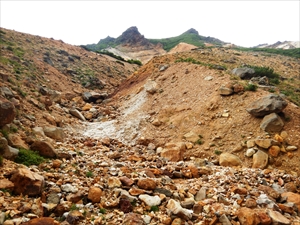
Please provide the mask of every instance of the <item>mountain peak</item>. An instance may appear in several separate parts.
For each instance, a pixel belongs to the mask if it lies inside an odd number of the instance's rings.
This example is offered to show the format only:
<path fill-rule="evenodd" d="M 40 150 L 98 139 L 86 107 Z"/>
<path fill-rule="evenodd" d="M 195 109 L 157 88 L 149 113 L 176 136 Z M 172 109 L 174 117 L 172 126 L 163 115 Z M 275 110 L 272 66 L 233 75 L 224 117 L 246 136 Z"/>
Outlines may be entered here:
<path fill-rule="evenodd" d="M 117 38 L 118 42 L 118 43 L 129 44 L 137 45 L 137 43 L 144 44 L 145 42 L 149 42 L 144 38 L 144 36 L 140 34 L 136 26 L 132 26 L 122 33 L 122 35 Z"/>
<path fill-rule="evenodd" d="M 198 31 L 196 29 L 192 28 L 191 28 L 185 32 L 183 33 L 186 34 L 195 34 L 199 35 Z"/>

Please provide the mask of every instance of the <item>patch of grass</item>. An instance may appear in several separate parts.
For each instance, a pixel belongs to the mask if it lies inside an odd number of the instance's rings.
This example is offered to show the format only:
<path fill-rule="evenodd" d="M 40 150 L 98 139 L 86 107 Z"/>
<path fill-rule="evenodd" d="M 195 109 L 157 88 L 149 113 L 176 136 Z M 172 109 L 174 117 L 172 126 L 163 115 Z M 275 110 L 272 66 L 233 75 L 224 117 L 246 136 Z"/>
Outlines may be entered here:
<path fill-rule="evenodd" d="M 159 207 L 157 206 L 151 206 L 150 211 L 157 212 L 159 211 Z"/>
<path fill-rule="evenodd" d="M 204 142 L 200 137 L 195 143 L 195 144 L 202 145 Z"/>
<path fill-rule="evenodd" d="M 19 163 L 27 166 L 34 165 L 38 165 L 45 161 L 45 158 L 41 156 L 35 151 L 24 149 L 20 148 L 19 151 L 18 155 L 15 160 L 16 163 Z"/>
<path fill-rule="evenodd" d="M 0 132 L 2 133 L 3 137 L 5 137 L 7 140 L 9 132 L 5 130 L 1 129 Z"/>
<path fill-rule="evenodd" d="M 73 203 L 70 208 L 70 211 L 78 210 L 79 209 L 76 205 L 76 204 Z"/>
<path fill-rule="evenodd" d="M 179 62 L 186 62 L 199 65 L 205 66 L 211 69 L 221 70 L 225 70 L 227 69 L 226 66 L 218 65 L 207 63 L 202 62 L 195 59 L 191 57 L 187 57 L 189 58 L 180 58 L 175 61 L 176 63 Z"/>
<path fill-rule="evenodd" d="M 104 208 L 100 208 L 99 211 L 99 213 L 104 214 L 106 214 L 106 209 Z"/>
<path fill-rule="evenodd" d="M 222 151 L 217 149 L 213 152 L 217 155 L 223 154 L 222 153 Z"/>
<path fill-rule="evenodd" d="M 88 171 L 87 173 L 86 171 L 86 177 L 90 177 L 88 178 L 94 177 L 94 175 L 92 171 Z"/>
<path fill-rule="evenodd" d="M 253 92 L 257 90 L 258 86 L 254 84 L 249 84 L 245 86 L 245 90 L 248 91 L 253 91 Z"/>

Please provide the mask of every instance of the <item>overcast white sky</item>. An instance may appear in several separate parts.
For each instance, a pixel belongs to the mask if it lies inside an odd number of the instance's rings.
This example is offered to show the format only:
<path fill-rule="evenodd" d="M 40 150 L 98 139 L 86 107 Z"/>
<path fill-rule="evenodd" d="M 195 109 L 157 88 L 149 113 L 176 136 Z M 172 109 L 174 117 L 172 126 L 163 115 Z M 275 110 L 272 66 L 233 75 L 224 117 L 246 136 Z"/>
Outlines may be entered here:
<path fill-rule="evenodd" d="M 76 45 L 96 43 L 107 36 L 118 37 L 129 27 L 136 26 L 141 34 L 148 38 L 164 38 L 177 36 L 191 28 L 196 29 L 200 35 L 214 37 L 223 41 L 246 47 L 249 47 L 264 43 L 272 44 L 278 41 L 300 41 L 300 0 L 264 1 L 253 0 L 249 1 L 213 1 L 94 1 L 26 1 L 0 0 L 1 13 L 0 26 L 9 29 L 64 41 L 66 43 Z"/>

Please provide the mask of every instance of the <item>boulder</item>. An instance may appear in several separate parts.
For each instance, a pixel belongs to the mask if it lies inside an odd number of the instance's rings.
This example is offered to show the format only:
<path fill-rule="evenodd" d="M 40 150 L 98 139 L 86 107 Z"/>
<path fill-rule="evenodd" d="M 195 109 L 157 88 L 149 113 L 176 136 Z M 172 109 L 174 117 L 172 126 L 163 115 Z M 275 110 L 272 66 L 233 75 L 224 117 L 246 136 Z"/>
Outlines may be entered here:
<path fill-rule="evenodd" d="M 192 131 L 189 132 L 185 134 L 184 135 L 183 137 L 188 141 L 195 143 L 200 138 L 199 135 L 198 135 Z"/>
<path fill-rule="evenodd" d="M 274 94 L 270 94 L 257 100 L 253 102 L 248 106 L 246 110 L 252 115 L 256 117 L 262 117 L 269 114 L 274 113 L 278 113 L 282 111 L 287 105 L 288 103 L 282 98 L 278 95 Z"/>
<path fill-rule="evenodd" d="M 265 131 L 268 132 L 280 132 L 283 128 L 284 124 L 281 118 L 275 113 L 271 113 L 271 114 L 265 116 L 262 121 L 260 125 L 260 128 Z"/>
<path fill-rule="evenodd" d="M 276 211 L 270 210 L 268 210 L 268 214 L 272 220 L 273 224 L 278 224 L 287 225 L 291 224 L 291 221 L 284 216 L 280 213 Z"/>
<path fill-rule="evenodd" d="M 58 127 L 44 127 L 43 130 L 45 135 L 55 140 L 59 141 L 63 141 L 63 140 L 65 136 L 63 129 Z"/>
<path fill-rule="evenodd" d="M 300 194 L 295 193 L 291 192 L 284 192 L 286 193 L 282 193 L 281 195 L 283 198 L 287 198 L 287 202 L 289 202 L 293 203 L 297 206 L 298 210 L 299 213 L 300 211 Z"/>
<path fill-rule="evenodd" d="M 158 89 L 158 86 L 156 82 L 151 80 L 148 80 L 146 84 L 145 83 L 144 87 L 147 93 L 152 94 L 156 93 Z"/>
<path fill-rule="evenodd" d="M 267 154 L 264 152 L 260 150 L 258 150 L 253 156 L 253 163 L 252 168 L 257 168 L 264 169 L 268 164 L 268 154 Z"/>
<path fill-rule="evenodd" d="M 10 181 L 14 183 L 14 192 L 17 194 L 21 194 L 31 196 L 36 196 L 40 194 L 41 194 L 44 184 L 44 177 L 25 168 L 19 168 L 15 171 L 14 171 L 10 180 Z"/>
<path fill-rule="evenodd" d="M 82 95 L 83 100 L 87 102 L 95 102 L 100 99 L 103 100 L 107 98 L 108 96 L 108 94 L 106 92 L 100 93 L 93 91 L 89 92 L 84 92 Z"/>
<path fill-rule="evenodd" d="M 232 74 L 233 74 L 241 78 L 242 79 L 250 79 L 255 76 L 255 70 L 251 68 L 245 67 L 241 68 L 235 68 L 232 70 Z"/>
<path fill-rule="evenodd" d="M 10 133 L 9 135 L 8 133 L 8 144 L 13 147 L 16 148 L 30 149 L 29 148 L 29 147 L 21 137 L 17 134 Z"/>
<path fill-rule="evenodd" d="M 145 194 L 141 194 L 139 197 L 139 199 L 145 203 L 146 205 L 151 207 L 152 206 L 157 206 L 161 204 L 161 200 L 159 196 L 155 195 L 156 196 L 152 196 Z"/>
<path fill-rule="evenodd" d="M 0 154 L 2 157 L 13 161 L 18 155 L 19 151 L 18 149 L 11 147 L 8 145 L 8 141 L 4 137 L 0 137 Z"/>
<path fill-rule="evenodd" d="M 230 153 L 222 153 L 220 156 L 219 160 L 219 164 L 222 166 L 238 166 L 242 165 L 242 162 L 239 157 Z"/>
<path fill-rule="evenodd" d="M 227 96 L 227 95 L 231 95 L 233 93 L 233 89 L 229 87 L 221 86 L 219 89 L 219 91 L 220 95 Z"/>
<path fill-rule="evenodd" d="M 162 149 L 160 154 L 162 155 L 160 156 L 170 161 L 176 162 L 179 161 L 183 160 L 183 155 L 186 149 L 186 146 L 184 142 L 179 142 L 177 143 L 168 143 L 164 146 L 166 147 Z"/>
<path fill-rule="evenodd" d="M 14 184 L 12 182 L 7 179 L 0 179 L 0 190 L 4 190 L 2 189 L 13 191 L 14 187 Z"/>
<path fill-rule="evenodd" d="M 84 116 L 76 109 L 72 108 L 74 109 L 70 109 L 69 112 L 70 114 L 83 121 L 85 121 L 86 120 Z"/>
<path fill-rule="evenodd" d="M 53 146 L 49 143 L 45 141 L 41 141 L 37 140 L 39 141 L 34 141 L 32 145 L 31 144 L 31 149 L 35 151 L 38 151 L 40 155 L 45 157 L 52 158 L 56 157 L 57 153 Z"/>
<path fill-rule="evenodd" d="M 9 101 L 5 99 L 0 97 L 0 127 L 5 126 L 3 125 L 11 123 L 14 119 L 16 115 L 16 111 L 14 105 L 14 104 Z"/>

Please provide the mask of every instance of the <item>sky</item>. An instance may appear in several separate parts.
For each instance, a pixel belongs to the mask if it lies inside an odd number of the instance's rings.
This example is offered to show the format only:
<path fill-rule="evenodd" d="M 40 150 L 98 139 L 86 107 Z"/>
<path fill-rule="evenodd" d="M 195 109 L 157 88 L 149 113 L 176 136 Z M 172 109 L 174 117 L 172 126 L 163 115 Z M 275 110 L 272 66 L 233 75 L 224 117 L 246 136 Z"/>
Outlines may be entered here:
<path fill-rule="evenodd" d="M 141 34 L 148 38 L 165 38 L 177 36 L 192 28 L 196 29 L 200 35 L 214 37 L 223 41 L 246 47 L 251 47 L 265 43 L 272 44 L 278 41 L 300 41 L 300 0 L 264 1 L 257 0 L 247 1 L 242 0 L 228 1 L 218 1 L 214 0 L 206 1 L 123 1 L 79 1 L 60 1 L 56 0 L 48 1 L 30 1 L 0 0 L 0 26 L 4 28 L 63 41 L 73 45 L 83 45 L 96 43 L 100 40 L 108 36 L 116 38 L 131 26 L 136 26 Z"/>

